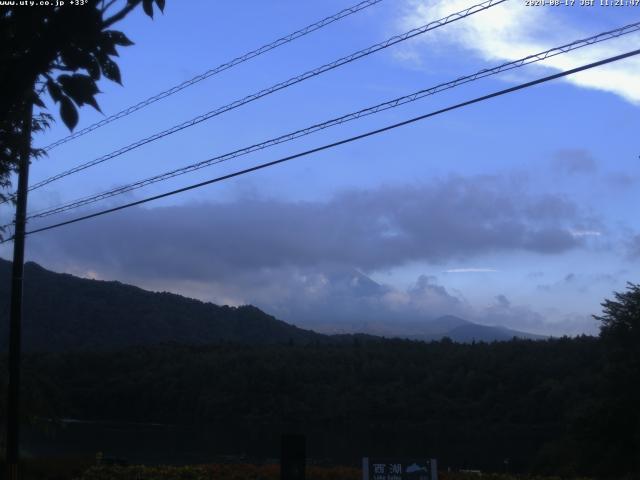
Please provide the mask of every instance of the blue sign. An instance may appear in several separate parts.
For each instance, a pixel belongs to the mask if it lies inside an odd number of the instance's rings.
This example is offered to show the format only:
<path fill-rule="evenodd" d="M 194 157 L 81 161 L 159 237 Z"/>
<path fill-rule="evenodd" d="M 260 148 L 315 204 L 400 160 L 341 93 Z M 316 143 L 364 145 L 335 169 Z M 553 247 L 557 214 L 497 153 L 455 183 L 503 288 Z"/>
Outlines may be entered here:
<path fill-rule="evenodd" d="M 437 480 L 437 461 L 434 459 L 417 459 L 419 460 L 373 458 L 365 457 L 363 460 L 363 480 Z"/>

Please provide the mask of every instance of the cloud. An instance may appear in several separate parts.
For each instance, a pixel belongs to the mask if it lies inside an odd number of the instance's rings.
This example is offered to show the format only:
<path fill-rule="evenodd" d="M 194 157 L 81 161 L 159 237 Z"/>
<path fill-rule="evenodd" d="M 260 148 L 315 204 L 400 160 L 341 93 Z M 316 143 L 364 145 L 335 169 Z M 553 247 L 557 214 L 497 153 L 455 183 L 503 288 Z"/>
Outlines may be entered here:
<path fill-rule="evenodd" d="M 569 273 L 557 280 L 549 283 L 536 285 L 536 290 L 557 296 L 566 299 L 572 298 L 572 293 L 578 292 L 582 294 L 589 293 L 590 298 L 594 298 L 590 293 L 596 290 L 599 294 L 604 290 L 624 284 L 623 280 L 626 274 L 626 270 L 619 270 L 609 273 Z"/>
<path fill-rule="evenodd" d="M 546 335 L 572 335 L 584 333 L 596 333 L 593 320 L 589 315 L 563 314 L 548 318 L 529 305 L 515 303 L 503 294 L 497 295 L 489 306 L 472 305 L 458 294 L 453 294 L 433 276 L 420 275 L 412 285 L 405 289 L 377 283 L 358 271 L 345 269 L 328 269 L 321 272 L 310 270 L 300 276 L 289 273 L 277 276 L 289 293 L 285 302 L 276 302 L 272 292 L 253 302 L 282 319 L 328 333 L 353 332 L 357 331 L 388 336 L 405 335 L 410 336 L 436 333 L 430 321 L 446 315 L 454 315 L 480 324 L 505 327 L 517 330 Z M 573 279 L 564 279 L 567 283 Z"/>
<path fill-rule="evenodd" d="M 364 332 L 386 336 L 420 334 L 429 330 L 428 322 L 438 317 L 452 314 L 467 317 L 473 315 L 473 309 L 464 299 L 452 294 L 432 276 L 420 275 L 413 284 L 403 289 L 376 282 L 361 272 L 344 267 L 326 266 L 301 268 L 291 267 L 257 273 L 260 283 L 246 282 L 234 286 L 235 290 L 242 291 L 248 303 L 254 304 L 288 322 L 329 333 L 352 332 Z"/>
<path fill-rule="evenodd" d="M 514 305 L 503 293 L 495 297 L 493 303 L 483 309 L 476 320 L 487 325 L 500 325 L 535 333 L 548 333 L 549 329 L 549 325 L 545 322 L 545 318 L 539 313 L 535 311 L 530 307 L 525 305 Z"/>
<path fill-rule="evenodd" d="M 346 191 L 325 202 L 301 202 L 253 198 L 214 204 L 195 204 L 147 209 L 135 208 L 32 236 L 30 251 L 35 257 L 64 270 L 78 264 L 85 268 L 117 277 L 133 273 L 142 278 L 162 277 L 177 280 L 226 280 L 244 272 L 292 266 L 302 268 L 324 265 L 336 265 L 370 271 L 401 266 L 410 262 L 424 261 L 436 264 L 497 252 L 526 251 L 556 255 L 581 246 L 581 240 L 568 232 L 569 225 L 579 224 L 582 219 L 578 207 L 565 199 L 552 195 L 534 195 L 515 187 L 502 177 L 451 177 L 420 185 L 410 185 Z"/>
<path fill-rule="evenodd" d="M 488 268 L 456 268 L 452 269 L 449 269 L 444 271 L 443 273 L 483 273 L 496 272 L 499 270 Z"/>
<path fill-rule="evenodd" d="M 557 255 L 583 246 L 582 240 L 569 233 L 569 226 L 584 223 L 580 207 L 560 196 L 530 193 L 523 183 L 516 185 L 501 176 L 452 176 L 427 183 L 344 191 L 325 201 L 289 201 L 253 196 L 224 203 L 198 203 L 147 209 L 134 208 L 30 236 L 29 257 L 48 268 L 103 279 L 115 279 L 153 290 L 167 290 L 213 302 L 235 305 L 253 303 L 283 320 L 323 330 L 366 330 L 386 334 L 401 331 L 415 331 L 427 319 L 449 314 L 489 321 L 488 313 L 471 306 L 459 293 L 452 293 L 434 277 L 420 276 L 406 289 L 373 281 L 367 274 L 420 261 L 440 266 L 449 262 L 468 262 L 488 254 L 528 251 L 543 255 Z M 491 322 L 518 328 L 538 325 L 532 320 L 522 324 L 522 319 L 538 319 L 523 307 L 493 308 Z M 447 273 L 494 273 L 494 268 L 463 267 L 447 269 Z"/>
<path fill-rule="evenodd" d="M 571 229 L 570 231 L 571 235 L 575 237 L 596 236 L 600 236 L 603 234 L 599 231 L 595 230 L 577 230 Z"/>
<path fill-rule="evenodd" d="M 356 275 L 350 274 L 351 278 L 363 279 L 370 287 L 365 295 L 352 292 L 353 280 L 346 282 L 334 274 L 330 282 L 325 285 L 325 295 L 324 301 L 309 304 L 304 298 L 300 298 L 300 303 L 294 306 L 299 313 L 305 309 L 311 309 L 315 316 L 301 315 L 308 323 L 309 319 L 322 330 L 332 327 L 349 331 L 364 331 L 377 334 L 390 335 L 417 333 L 424 333 L 429 321 L 440 316 L 453 314 L 465 316 L 471 314 L 472 309 L 465 300 L 449 293 L 445 287 L 439 284 L 437 278 L 421 274 L 414 283 L 405 289 L 401 289 L 376 283 L 360 273 Z M 345 289 L 345 284 L 352 286 Z"/>
<path fill-rule="evenodd" d="M 511 61 L 592 35 L 599 31 L 585 32 L 572 25 L 570 11 L 561 16 L 556 9 L 527 7 L 524 2 L 506 2 L 422 37 L 419 41 L 430 46 L 454 45 L 471 51 L 483 60 L 494 62 Z M 640 59 L 635 57 L 570 76 L 564 80 L 577 86 L 613 93 L 634 104 L 640 103 L 640 85 L 637 81 L 637 72 L 640 68 Z M 570 69 L 627 51 L 629 45 L 638 40 L 638 34 L 634 33 L 625 37 L 576 50 L 568 54 L 558 55 L 539 63 L 545 67 L 562 71 Z M 470 6 L 472 2 L 465 0 L 451 0 L 444 2 L 433 0 L 408 0 L 400 24 L 403 29 L 415 27 Z"/>

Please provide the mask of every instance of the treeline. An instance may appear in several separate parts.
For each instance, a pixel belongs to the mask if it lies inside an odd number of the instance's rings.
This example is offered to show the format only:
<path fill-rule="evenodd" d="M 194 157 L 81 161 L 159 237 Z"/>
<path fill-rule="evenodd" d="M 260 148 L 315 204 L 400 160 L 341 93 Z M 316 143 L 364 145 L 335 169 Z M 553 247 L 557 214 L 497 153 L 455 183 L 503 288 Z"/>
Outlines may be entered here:
<path fill-rule="evenodd" d="M 298 345 L 294 342 L 268 346 L 222 344 L 211 346 L 169 345 L 104 352 L 32 354 L 25 358 L 25 395 L 35 414 L 86 419 L 199 425 L 208 424 L 239 424 L 313 432 L 322 431 L 335 437 L 335 455 L 387 454 L 422 455 L 428 451 L 446 465 L 464 465 L 491 470 L 503 470 L 505 458 L 511 470 L 556 474 L 598 474 L 633 468 L 619 463 L 617 442 L 599 441 L 602 411 L 608 412 L 604 373 L 608 361 L 601 339 L 586 337 L 547 340 L 462 344 L 446 341 L 426 343 L 397 340 L 370 342 L 354 339 L 349 345 Z"/>

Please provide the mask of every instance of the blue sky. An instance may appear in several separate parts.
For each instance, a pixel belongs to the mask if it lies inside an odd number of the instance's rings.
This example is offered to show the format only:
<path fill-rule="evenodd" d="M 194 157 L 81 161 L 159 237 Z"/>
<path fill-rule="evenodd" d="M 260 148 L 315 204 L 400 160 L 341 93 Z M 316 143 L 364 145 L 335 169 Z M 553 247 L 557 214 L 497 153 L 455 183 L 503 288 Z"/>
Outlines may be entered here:
<path fill-rule="evenodd" d="M 636 279 L 640 255 L 640 222 L 634 213 L 640 179 L 638 131 L 640 61 L 636 58 L 502 97 L 270 169 L 140 207 L 28 237 L 27 256 L 49 268 L 93 278 L 122 280 L 155 290 L 168 290 L 218 303 L 253 303 L 284 320 L 325 331 L 365 329 L 392 332 L 449 313 L 483 323 L 554 335 L 598 332 L 590 314 L 599 313 L 599 303 Z M 292 87 L 33 192 L 29 199 L 31 210 L 45 208 L 219 154 L 520 57 L 640 20 L 640 7 L 526 7 L 523 1 L 513 0 Z M 32 183 L 357 50 L 476 3 L 468 0 L 385 0 L 379 4 L 203 82 L 117 122 L 57 148 L 32 166 Z M 191 0 L 167 2 L 166 12 L 152 21 L 138 11 L 119 26 L 137 44 L 120 50 L 124 86 L 102 81 L 99 104 L 108 115 L 350 5 L 344 1 L 215 2 Z M 417 102 L 125 195 L 95 206 L 101 208 L 175 188 L 412 117 L 521 82 L 637 48 L 640 35 L 633 34 L 457 88 Z M 67 134 L 61 122 L 34 142 L 43 146 Z M 80 129 L 104 117 L 88 108 L 81 111 Z M 3 245 L 0 255 L 9 259 L 11 248 Z"/>

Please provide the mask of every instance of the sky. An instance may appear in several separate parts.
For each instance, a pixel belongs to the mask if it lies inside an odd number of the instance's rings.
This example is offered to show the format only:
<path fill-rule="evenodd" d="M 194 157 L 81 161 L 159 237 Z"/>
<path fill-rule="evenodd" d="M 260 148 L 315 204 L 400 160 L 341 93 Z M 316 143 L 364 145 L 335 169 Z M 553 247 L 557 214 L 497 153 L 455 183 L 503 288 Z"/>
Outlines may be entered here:
<path fill-rule="evenodd" d="M 169 291 L 220 304 L 254 304 L 284 321 L 325 332 L 367 331 L 392 334 L 412 325 L 415 329 L 442 315 L 457 315 L 470 321 L 548 335 L 597 334 L 601 302 L 637 279 L 640 262 L 640 220 L 636 214 L 640 181 L 640 108 L 640 56 L 466 107 L 394 130 L 266 169 L 137 207 L 27 237 L 27 258 L 52 270 L 102 280 L 117 280 L 157 291 Z M 251 103 L 30 193 L 29 211 L 40 210 L 211 157 L 497 65 L 640 20 L 640 6 L 525 5 L 524 0 L 509 1 L 424 34 Z M 374 6 L 202 82 L 145 109 L 59 147 L 31 165 L 31 184 L 328 62 L 477 3 L 469 0 L 385 0 Z M 205 0 L 173 1 L 152 21 L 139 10 L 118 25 L 136 44 L 119 50 L 123 86 L 101 80 L 98 100 L 106 116 L 353 4 L 345 0 L 212 2 Z M 521 83 L 635 49 L 640 35 L 632 34 L 468 84 L 408 104 L 61 215 L 30 222 L 32 229 L 195 183 L 401 121 Z M 33 141 L 43 146 L 69 134 L 61 120 Z M 105 118 L 99 112 L 83 108 L 78 129 Z M 9 208 L 0 209 L 2 223 L 12 220 Z M 0 257 L 11 258 L 11 245 L 3 244 Z"/>

